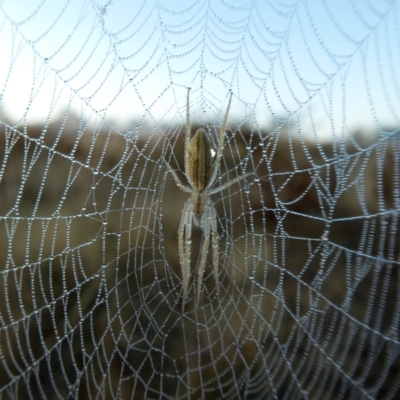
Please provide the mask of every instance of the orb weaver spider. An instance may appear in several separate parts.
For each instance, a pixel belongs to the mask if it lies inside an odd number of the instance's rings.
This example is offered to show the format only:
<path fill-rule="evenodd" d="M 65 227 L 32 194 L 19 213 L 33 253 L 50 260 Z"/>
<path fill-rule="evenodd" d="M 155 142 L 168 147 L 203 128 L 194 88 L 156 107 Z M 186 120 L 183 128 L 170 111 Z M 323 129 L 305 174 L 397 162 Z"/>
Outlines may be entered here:
<path fill-rule="evenodd" d="M 182 313 L 186 304 L 190 275 L 191 237 L 192 221 L 203 230 L 203 242 L 197 280 L 197 295 L 196 308 L 199 304 L 203 277 L 205 269 L 210 238 L 212 234 L 213 260 L 213 267 L 217 291 L 219 295 L 218 276 L 218 264 L 219 260 L 217 222 L 216 212 L 209 196 L 224 190 L 253 173 L 248 173 L 238 177 L 218 187 L 213 188 L 218 174 L 223 147 L 226 125 L 232 97 L 232 91 L 230 96 L 223 123 L 220 130 L 218 146 L 214 161 L 212 153 L 212 146 L 204 129 L 199 128 L 194 136 L 190 139 L 191 127 L 189 113 L 189 87 L 187 97 L 187 120 L 185 138 L 185 154 L 184 158 L 185 166 L 185 176 L 190 186 L 185 186 L 168 163 L 164 160 L 178 187 L 183 191 L 192 195 L 184 204 L 178 232 L 178 243 L 182 277 L 183 292 Z"/>

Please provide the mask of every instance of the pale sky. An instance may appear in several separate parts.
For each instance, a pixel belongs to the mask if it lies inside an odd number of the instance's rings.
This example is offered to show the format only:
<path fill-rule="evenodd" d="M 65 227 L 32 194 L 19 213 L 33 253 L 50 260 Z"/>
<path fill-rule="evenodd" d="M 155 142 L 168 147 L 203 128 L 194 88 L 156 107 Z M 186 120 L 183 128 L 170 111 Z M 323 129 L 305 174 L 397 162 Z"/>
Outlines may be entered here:
<path fill-rule="evenodd" d="M 4 0 L 0 7 L 0 44 L 2 59 L 0 66 L 0 92 L 3 110 L 12 121 L 38 122 L 59 118 L 69 106 L 80 115 L 96 115 L 123 127 L 133 120 L 147 119 L 154 123 L 182 122 L 185 118 L 187 86 L 191 87 L 191 107 L 198 120 L 220 118 L 226 107 L 229 88 L 234 92 L 231 115 L 237 122 L 254 119 L 262 126 L 275 118 L 293 115 L 305 129 L 331 133 L 355 128 L 374 129 L 380 126 L 398 126 L 400 117 L 400 57 L 399 2 L 385 1 L 368 2 L 355 0 L 287 1 L 146 1 L 18 0 Z"/>

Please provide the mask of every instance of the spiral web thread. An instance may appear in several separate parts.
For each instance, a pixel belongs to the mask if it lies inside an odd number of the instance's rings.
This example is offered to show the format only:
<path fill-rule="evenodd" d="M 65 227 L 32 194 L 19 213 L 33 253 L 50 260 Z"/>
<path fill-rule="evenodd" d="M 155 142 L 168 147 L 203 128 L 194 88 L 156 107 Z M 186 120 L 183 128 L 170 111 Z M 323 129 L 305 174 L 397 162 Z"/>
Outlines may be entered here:
<path fill-rule="evenodd" d="M 30 2 L 16 9 L 11 1 L 0 2 L 0 40 L 3 57 L 0 76 L 1 111 L 0 166 L 0 398 L 253 398 L 325 398 L 394 398 L 400 394 L 400 234 L 400 83 L 399 74 L 400 54 L 399 3 L 395 1 L 369 2 L 201 1 L 178 5 L 172 1 L 106 2 L 68 0 L 64 2 Z M 182 208 L 189 195 L 178 189 L 163 160 L 167 160 L 184 182 L 184 138 L 187 87 L 192 87 L 190 100 L 192 128 L 205 127 L 215 148 L 230 89 L 234 94 L 216 186 L 249 172 L 254 175 L 212 196 L 218 223 L 219 295 L 213 278 L 210 246 L 199 305 L 196 309 L 196 278 L 202 240 L 202 229 L 193 226 L 188 301 L 182 314 L 182 280 L 177 235 Z"/>

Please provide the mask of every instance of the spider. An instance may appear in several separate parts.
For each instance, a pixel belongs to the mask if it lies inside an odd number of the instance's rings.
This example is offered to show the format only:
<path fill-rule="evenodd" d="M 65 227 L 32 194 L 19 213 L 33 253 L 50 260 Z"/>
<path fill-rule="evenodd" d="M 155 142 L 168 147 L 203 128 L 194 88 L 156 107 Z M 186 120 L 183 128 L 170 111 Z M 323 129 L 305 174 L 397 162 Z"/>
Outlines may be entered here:
<path fill-rule="evenodd" d="M 192 195 L 184 204 L 178 232 L 178 245 L 182 276 L 183 294 L 182 310 L 183 312 L 187 298 L 190 275 L 191 237 L 192 221 L 203 230 L 203 242 L 197 280 L 197 296 L 196 307 L 199 305 L 203 276 L 205 269 L 208 249 L 211 235 L 212 235 L 213 259 L 213 268 L 216 284 L 216 290 L 219 295 L 218 276 L 218 264 L 219 260 L 217 223 L 216 212 L 209 196 L 225 189 L 252 174 L 248 173 L 234 179 L 218 187 L 213 188 L 218 174 L 223 148 L 226 124 L 232 97 L 231 93 L 219 137 L 218 147 L 213 161 L 212 146 L 204 129 L 199 128 L 191 139 L 191 128 L 189 114 L 189 101 L 190 87 L 187 94 L 187 120 L 185 138 L 185 174 L 189 186 L 185 186 L 168 163 L 164 160 L 178 187 L 183 191 Z"/>

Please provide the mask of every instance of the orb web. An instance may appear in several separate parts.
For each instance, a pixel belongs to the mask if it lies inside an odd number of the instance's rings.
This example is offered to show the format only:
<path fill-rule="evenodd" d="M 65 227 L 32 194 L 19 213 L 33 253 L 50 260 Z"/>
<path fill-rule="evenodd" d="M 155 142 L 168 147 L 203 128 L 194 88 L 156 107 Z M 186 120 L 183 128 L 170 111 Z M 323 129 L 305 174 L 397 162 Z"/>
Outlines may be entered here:
<path fill-rule="evenodd" d="M 400 386 L 399 291 L 400 140 L 399 129 L 399 3 L 383 2 L 232 1 L 176 3 L 167 1 L 67 1 L 61 2 L 31 1 L 18 8 L 9 0 L 0 4 L 0 40 L 3 58 L 0 69 L 0 396 L 6 398 L 291 398 L 396 398 Z M 255 175 L 210 196 L 217 214 L 218 236 L 219 294 L 215 286 L 210 245 L 200 299 L 196 309 L 197 270 L 201 256 L 202 229 L 192 226 L 191 269 L 187 303 L 182 313 L 182 279 L 178 248 L 178 227 L 187 194 L 179 190 L 164 163 L 166 159 L 184 183 L 184 140 L 187 88 L 191 87 L 190 108 L 192 132 L 203 126 L 214 149 L 231 90 L 233 94 L 216 187 L 248 172 Z"/>

